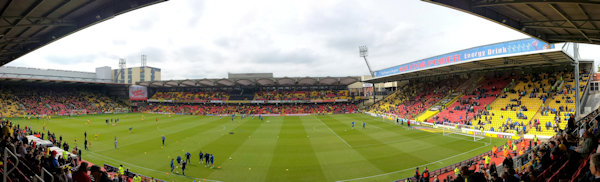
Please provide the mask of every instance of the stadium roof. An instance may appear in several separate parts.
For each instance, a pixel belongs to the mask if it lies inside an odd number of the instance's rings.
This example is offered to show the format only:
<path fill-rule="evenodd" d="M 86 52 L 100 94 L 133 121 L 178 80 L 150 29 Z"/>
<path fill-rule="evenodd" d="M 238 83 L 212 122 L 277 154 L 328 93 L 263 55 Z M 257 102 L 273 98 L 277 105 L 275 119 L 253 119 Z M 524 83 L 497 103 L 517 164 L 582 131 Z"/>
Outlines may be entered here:
<path fill-rule="evenodd" d="M 367 80 L 364 82 L 377 83 L 395 81 L 405 80 L 423 77 L 474 72 L 507 69 L 533 69 L 543 67 L 565 65 L 571 65 L 574 61 L 571 56 L 570 56 L 561 49 L 548 49 L 537 51 L 513 54 L 505 56 L 499 56 L 488 58 L 483 58 L 436 67 L 410 71 L 403 73 L 379 77 Z"/>
<path fill-rule="evenodd" d="M 119 86 L 128 87 L 131 85 L 129 84 L 124 83 L 104 82 L 89 82 L 85 81 L 67 80 L 62 80 L 40 79 L 34 79 L 20 78 L 16 78 L 0 77 L 0 82 L 7 83 L 33 83 L 42 85 L 61 84 L 65 84 L 86 85 L 98 85 L 115 86 Z"/>
<path fill-rule="evenodd" d="M 478 16 L 482 17 L 495 22 L 550 43 L 569 42 L 575 42 L 595 44 L 600 44 L 600 1 L 596 0 L 422 0 L 424 1 L 448 7 Z"/>
<path fill-rule="evenodd" d="M 360 81 L 360 77 L 353 77 L 349 76 L 347 77 L 292 77 L 270 78 L 243 78 L 229 79 L 225 78 L 219 79 L 193 79 L 179 80 L 157 81 L 151 81 L 139 82 L 136 84 L 151 87 L 221 87 L 244 86 L 345 86 Z"/>
<path fill-rule="evenodd" d="M 20 57 L 45 45 L 80 30 L 92 25 L 109 19 L 119 14 L 168 0 L 0 0 L 0 66 L 4 65 Z"/>

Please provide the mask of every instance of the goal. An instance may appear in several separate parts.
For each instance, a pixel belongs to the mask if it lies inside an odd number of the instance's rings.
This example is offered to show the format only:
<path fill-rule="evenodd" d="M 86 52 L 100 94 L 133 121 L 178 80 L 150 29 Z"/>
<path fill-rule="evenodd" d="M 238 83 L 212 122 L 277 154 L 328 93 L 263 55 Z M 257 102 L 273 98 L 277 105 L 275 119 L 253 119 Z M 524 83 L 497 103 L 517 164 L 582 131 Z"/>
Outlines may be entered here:
<path fill-rule="evenodd" d="M 82 109 L 78 110 L 71 110 L 69 114 L 70 116 L 74 116 L 87 115 L 87 110 L 85 109 Z"/>
<path fill-rule="evenodd" d="M 477 142 L 482 140 L 486 137 L 482 136 L 484 135 L 481 131 L 477 129 L 472 126 L 457 124 L 449 123 L 445 123 L 441 126 L 438 126 L 443 128 L 443 135 L 446 136 L 450 136 L 450 137 L 458 135 L 462 139 L 475 141 Z"/>

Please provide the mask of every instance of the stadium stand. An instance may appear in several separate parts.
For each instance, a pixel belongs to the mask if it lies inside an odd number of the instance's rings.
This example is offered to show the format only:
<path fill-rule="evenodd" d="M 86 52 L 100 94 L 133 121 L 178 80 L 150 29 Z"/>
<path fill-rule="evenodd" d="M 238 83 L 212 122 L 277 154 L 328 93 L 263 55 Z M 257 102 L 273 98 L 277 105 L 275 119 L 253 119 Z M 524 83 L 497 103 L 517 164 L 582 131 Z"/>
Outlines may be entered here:
<path fill-rule="evenodd" d="M 448 79 L 440 80 L 430 82 L 426 81 L 421 82 L 411 83 L 393 93 L 381 101 L 371 106 L 369 110 L 374 113 L 381 114 L 392 114 L 403 118 L 414 119 L 433 105 L 450 95 L 454 90 L 464 79 L 456 78 L 452 78 Z"/>
<path fill-rule="evenodd" d="M 281 115 L 290 114 L 321 114 L 350 113 L 354 113 L 358 111 L 356 105 L 351 103 L 337 103 L 315 104 L 287 104 L 275 105 L 271 104 L 251 105 L 245 104 L 241 105 L 237 104 L 200 104 L 196 105 L 184 104 L 168 104 L 163 103 L 159 104 L 155 104 L 146 106 L 139 109 L 140 112 L 171 113 L 185 114 L 202 115 L 215 115 L 238 114 L 283 114 Z"/>
<path fill-rule="evenodd" d="M 0 103 L 3 107 L 0 110 L 0 116 L 11 117 L 34 116 L 61 115 L 86 114 L 116 112 L 118 108 L 127 108 L 124 104 L 116 99 L 108 96 L 99 91 L 97 87 L 74 86 L 62 85 L 60 87 L 36 85 L 4 85 L 0 91 Z"/>
<path fill-rule="evenodd" d="M 171 100 L 179 102 L 207 101 L 216 100 L 228 100 L 230 96 L 226 93 L 221 91 L 215 92 L 181 92 L 173 91 L 171 92 L 156 92 L 151 98 L 151 99 L 162 100 Z"/>
<path fill-rule="evenodd" d="M 465 94 L 461 97 L 455 102 L 445 109 L 435 116 L 428 121 L 437 123 L 448 122 L 464 124 L 469 124 L 470 119 L 481 116 L 483 112 L 482 111 L 499 96 L 502 89 L 507 85 L 511 78 L 512 77 L 506 77 L 494 76 L 494 77 L 487 79 L 477 86 L 477 88 L 470 92 Z M 469 92 L 465 90 L 461 90 L 461 92 Z"/>
<path fill-rule="evenodd" d="M 312 91 L 262 91 L 255 93 L 254 100 L 321 100 L 342 99 L 347 99 L 349 100 L 353 98 L 349 95 L 348 90 L 314 90 Z"/>
<path fill-rule="evenodd" d="M 600 110 L 597 109 L 576 122 L 574 118 L 570 118 L 568 126 L 558 132 L 549 139 L 542 142 L 529 139 L 523 139 L 511 141 L 504 146 L 499 146 L 495 154 L 492 150 L 476 156 L 470 159 L 453 164 L 443 168 L 431 171 L 429 180 L 424 181 L 454 181 L 458 182 L 467 181 L 566 181 L 574 182 L 583 181 L 595 181 L 597 173 L 593 174 L 590 168 L 591 163 L 597 164 L 600 160 L 600 154 L 596 154 L 596 149 L 600 135 L 599 128 L 600 114 Z M 412 181 L 418 181 L 424 178 L 422 175 L 416 176 L 399 180 L 397 182 Z M 485 165 L 484 159 L 489 156 L 490 158 L 490 166 Z"/>

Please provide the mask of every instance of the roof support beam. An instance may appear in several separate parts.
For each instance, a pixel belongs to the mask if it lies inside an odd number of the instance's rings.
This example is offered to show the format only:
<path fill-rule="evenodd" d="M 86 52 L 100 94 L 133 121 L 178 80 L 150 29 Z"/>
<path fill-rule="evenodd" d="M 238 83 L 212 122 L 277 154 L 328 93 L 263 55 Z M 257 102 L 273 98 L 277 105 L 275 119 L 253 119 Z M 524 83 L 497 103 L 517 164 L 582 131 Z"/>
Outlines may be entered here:
<path fill-rule="evenodd" d="M 26 18 L 32 14 L 30 13 L 32 13 L 41 5 L 43 0 L 37 0 L 32 6 L 32 7 L 27 10 L 22 17 Z M 5 27 L 3 28 L 8 28 L 7 30 L 3 32 L 4 35 L 8 34 L 14 27 Z M 13 25 L 18 25 L 22 19 L 18 19 L 17 21 L 12 24 Z M 1 38 L 0 38 L 1 41 L 3 39 Z M 4 15 L 5 14 L 1 15 L 4 16 Z"/>
<path fill-rule="evenodd" d="M 517 1 L 511 0 L 492 0 L 494 1 L 486 0 L 488 1 L 484 1 L 477 3 L 475 3 L 471 6 L 476 8 L 487 7 L 491 7 L 505 5 L 524 4 L 547 3 L 552 3 L 579 4 L 583 4 L 600 5 L 600 2 L 596 1 L 582 0 L 521 0 Z"/>
<path fill-rule="evenodd" d="M 487 67 L 493 67 L 491 65 L 487 64 L 477 61 L 472 63 L 476 64 L 480 66 Z"/>
<path fill-rule="evenodd" d="M 466 68 L 454 65 L 452 65 L 450 66 L 449 67 L 451 71 L 455 71 L 468 70 Z"/>
<path fill-rule="evenodd" d="M 592 31 L 596 31 L 600 32 L 600 29 L 596 29 L 578 28 L 571 27 L 557 26 L 552 26 L 534 25 L 526 25 L 523 27 L 530 28 L 537 28 L 548 29 L 568 29 L 579 30 Z"/>
<path fill-rule="evenodd" d="M 526 25 L 534 25 L 546 23 L 554 23 L 563 24 L 567 22 L 566 20 L 544 20 L 540 21 L 523 21 L 522 23 Z M 587 23 L 588 22 L 596 21 L 600 21 L 600 19 L 578 19 L 574 20 L 570 20 L 573 22 L 583 22 L 583 24 Z"/>
<path fill-rule="evenodd" d="M 578 9 L 583 13 L 586 18 L 586 19 L 590 19 L 590 17 L 588 13 L 584 10 L 581 4 L 577 4 Z M 590 22 L 589 23 L 596 29 L 598 29 L 598 25 L 597 27 L 594 23 Z M 584 24 L 586 23 L 588 22 L 584 22 Z"/>
<path fill-rule="evenodd" d="M 1 11 L 0 9 L 0 16 L 3 16 L 6 12 L 6 11 L 10 6 L 14 0 L 8 0 L 8 1 L 7 5 L 3 8 L 2 9 Z"/>
<path fill-rule="evenodd" d="M 530 5 L 531 4 L 526 4 L 527 9 L 528 8 L 539 15 L 543 17 L 547 20 L 549 20 L 548 15 L 545 14 L 536 8 Z M 560 34 L 558 33 L 552 29 L 547 29 L 550 31 L 554 34 Z M 557 25 L 553 23 L 551 23 L 554 25 Z M 558 26 L 560 26 L 559 24 Z"/>
<path fill-rule="evenodd" d="M 518 64 L 522 64 L 524 62 L 520 61 L 514 59 L 504 58 L 504 64 L 512 64 L 514 65 Z"/>
<path fill-rule="evenodd" d="M 554 63 L 556 63 L 556 61 L 552 59 L 551 59 L 547 56 L 543 54 L 536 54 L 538 55 L 544 59 L 544 60 Z"/>
<path fill-rule="evenodd" d="M 16 24 L 12 22 L 17 20 L 21 21 L 22 20 L 26 20 L 30 22 L 30 23 L 41 22 L 69 22 L 69 20 L 62 19 L 58 18 L 40 17 L 35 17 L 17 16 L 0 16 L 0 19 L 2 19 L 6 22 L 10 24 Z"/>
<path fill-rule="evenodd" d="M 565 13 L 553 4 L 549 4 L 549 6 L 553 9 L 563 18 L 572 26 L 584 37 L 591 43 L 593 41 L 580 29 L 581 28 L 577 26 L 572 22 L 570 20 L 570 18 L 565 15 Z"/>
<path fill-rule="evenodd" d="M 28 27 L 45 26 L 76 26 L 76 24 L 70 23 L 34 23 L 30 24 L 20 24 L 12 25 L 0 26 L 0 29 L 8 28 L 23 27 Z"/>
<path fill-rule="evenodd" d="M 57 10 L 59 9 L 70 2 L 72 1 L 65 1 L 58 5 L 48 12 L 40 16 L 45 17 L 53 13 Z M 46 29 L 47 28 L 51 26 L 43 26 L 38 30 L 30 35 L 30 37 L 34 37 L 39 33 Z M 29 28 L 25 28 L 22 32 L 20 32 L 18 36 L 20 36 L 26 32 L 30 30 L 31 27 L 27 27 Z M 31 12 L 28 12 L 26 16 L 24 17 L 28 17 Z M 64 15 L 60 17 L 58 18 L 63 18 L 64 16 Z M 40 0 L 38 1 L 42 1 L 44 0 Z M 86 4 L 88 3 L 83 3 Z M 35 22 L 38 23 L 40 22 Z"/>
<path fill-rule="evenodd" d="M 521 11 L 520 11 L 517 9 L 509 5 L 507 5 L 503 6 L 510 10 L 519 15 L 529 20 L 532 20 L 531 16 L 528 15 Z"/>

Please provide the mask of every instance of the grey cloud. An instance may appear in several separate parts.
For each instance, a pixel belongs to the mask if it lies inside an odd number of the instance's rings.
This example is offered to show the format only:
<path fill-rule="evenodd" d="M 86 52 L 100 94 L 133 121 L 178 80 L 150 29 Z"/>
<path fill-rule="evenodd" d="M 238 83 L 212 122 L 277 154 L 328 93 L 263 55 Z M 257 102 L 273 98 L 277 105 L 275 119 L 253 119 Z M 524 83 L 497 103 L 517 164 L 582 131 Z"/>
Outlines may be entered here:
<path fill-rule="evenodd" d="M 188 8 L 190 9 L 188 10 L 193 12 L 193 15 L 190 17 L 188 17 L 188 27 L 197 27 L 195 26 L 199 23 L 198 22 L 202 17 L 204 9 L 204 0 L 191 0 L 193 1 L 189 1 Z"/>
<path fill-rule="evenodd" d="M 317 61 L 318 56 L 311 52 L 313 50 L 303 49 L 299 49 L 294 51 L 286 52 L 279 50 L 272 50 L 265 52 L 250 55 L 250 62 L 256 63 L 269 64 L 273 64 L 292 63 L 300 65 L 305 64 L 311 64 Z"/>

